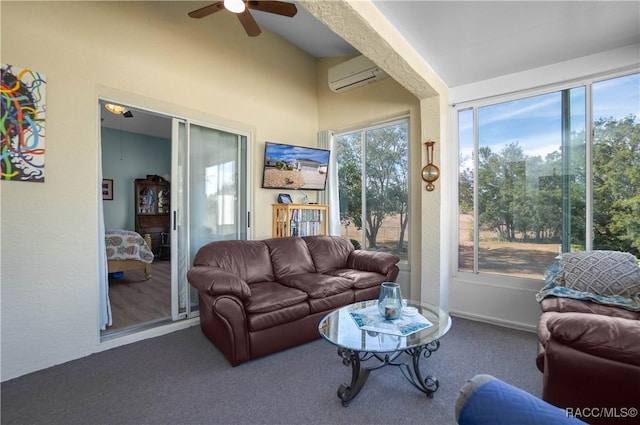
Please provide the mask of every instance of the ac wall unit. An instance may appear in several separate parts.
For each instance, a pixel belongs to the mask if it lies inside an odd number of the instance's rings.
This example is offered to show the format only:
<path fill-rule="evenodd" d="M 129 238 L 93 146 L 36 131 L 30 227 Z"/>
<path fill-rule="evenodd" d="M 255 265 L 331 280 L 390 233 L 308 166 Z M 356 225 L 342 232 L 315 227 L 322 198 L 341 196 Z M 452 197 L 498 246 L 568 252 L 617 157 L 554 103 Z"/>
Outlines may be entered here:
<path fill-rule="evenodd" d="M 336 92 L 343 92 L 369 84 L 389 77 L 386 73 L 366 57 L 361 55 L 332 67 L 328 71 L 328 80 L 330 89 Z"/>

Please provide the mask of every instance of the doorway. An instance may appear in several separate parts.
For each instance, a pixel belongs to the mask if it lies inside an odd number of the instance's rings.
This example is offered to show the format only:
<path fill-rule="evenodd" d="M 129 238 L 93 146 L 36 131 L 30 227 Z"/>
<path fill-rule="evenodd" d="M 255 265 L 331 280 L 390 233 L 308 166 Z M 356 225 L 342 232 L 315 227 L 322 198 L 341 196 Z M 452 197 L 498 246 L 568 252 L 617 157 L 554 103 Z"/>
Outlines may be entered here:
<path fill-rule="evenodd" d="M 145 236 L 153 254 L 149 275 L 144 268 L 128 269 L 119 274 L 110 273 L 105 291 L 112 324 L 101 331 L 102 341 L 177 321 L 198 316 L 197 292 L 187 284 L 186 274 L 198 249 L 208 242 L 226 239 L 247 239 L 249 228 L 249 135 L 236 130 L 223 128 L 124 105 L 115 114 L 106 108 L 108 100 L 99 100 L 101 119 L 102 178 L 111 181 L 112 199 L 102 201 L 105 229 L 122 229 Z M 151 209 L 141 196 L 146 188 L 152 188 L 144 194 L 152 199 Z M 164 200 L 159 204 L 160 194 Z"/>
<path fill-rule="evenodd" d="M 135 232 L 143 236 L 148 233 L 153 258 L 149 269 L 138 267 L 108 274 L 108 294 L 112 322 L 101 334 L 103 338 L 127 334 L 171 321 L 171 258 L 167 252 L 170 246 L 170 210 L 156 209 L 153 214 L 141 210 L 138 201 L 141 181 L 163 181 L 166 187 L 171 184 L 172 150 L 172 118 L 117 103 L 100 100 L 102 175 L 104 181 L 110 182 L 110 195 L 102 203 L 106 236 L 110 235 L 112 230 L 121 230 Z M 119 106 L 108 110 L 108 104 Z M 129 249 L 121 246 L 114 249 Z"/>

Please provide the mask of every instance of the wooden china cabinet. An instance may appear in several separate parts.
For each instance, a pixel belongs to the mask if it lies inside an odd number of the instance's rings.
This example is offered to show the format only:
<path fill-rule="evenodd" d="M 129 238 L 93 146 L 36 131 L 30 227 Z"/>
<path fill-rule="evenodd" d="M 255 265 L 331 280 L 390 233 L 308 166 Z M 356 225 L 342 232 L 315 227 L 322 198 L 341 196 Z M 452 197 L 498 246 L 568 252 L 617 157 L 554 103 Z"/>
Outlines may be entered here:
<path fill-rule="evenodd" d="M 147 233 L 151 235 L 152 249 L 155 255 L 159 255 L 159 248 L 167 243 L 171 225 L 170 214 L 170 183 L 160 176 L 148 175 L 146 179 L 135 179 L 134 186 L 135 224 L 135 230 L 142 235 Z"/>

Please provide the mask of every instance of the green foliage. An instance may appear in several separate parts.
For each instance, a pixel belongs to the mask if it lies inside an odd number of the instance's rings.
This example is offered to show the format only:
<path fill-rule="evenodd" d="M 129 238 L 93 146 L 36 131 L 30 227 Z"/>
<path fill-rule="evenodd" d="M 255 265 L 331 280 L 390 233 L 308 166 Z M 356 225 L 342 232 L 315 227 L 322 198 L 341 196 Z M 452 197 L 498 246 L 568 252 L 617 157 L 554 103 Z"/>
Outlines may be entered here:
<path fill-rule="evenodd" d="M 633 115 L 619 121 L 601 119 L 597 121 L 595 126 L 594 162 L 594 204 L 598 207 L 594 209 L 594 245 L 600 249 L 612 249 L 630 252 L 638 257 L 640 253 L 640 126 Z"/>
<path fill-rule="evenodd" d="M 359 231 L 362 227 L 361 207 L 362 201 L 362 167 L 360 140 L 359 133 L 354 133 L 343 136 L 338 144 L 337 157 L 339 180 L 339 189 L 340 217 L 342 225 L 354 225 Z"/>
<path fill-rule="evenodd" d="M 366 131 L 363 141 L 361 132 L 348 134 L 341 136 L 337 151 L 338 172 L 340 181 L 339 190 L 342 225 L 355 225 L 358 230 L 364 229 L 368 247 L 376 250 L 378 233 L 388 216 L 398 216 L 400 221 L 400 236 L 397 249 L 402 249 L 408 222 L 408 158 L 407 125 L 397 124 Z M 364 164 L 365 214 L 362 210 L 363 166 Z M 362 159 L 363 143 L 367 158 Z"/>
<path fill-rule="evenodd" d="M 464 214 L 473 214 L 473 171 L 467 168 L 467 169 L 461 171 L 459 178 L 459 204 L 460 212 Z"/>
<path fill-rule="evenodd" d="M 481 147 L 478 152 L 479 224 L 481 229 L 495 231 L 498 238 L 509 241 L 520 240 L 534 240 L 538 242 L 560 242 L 563 236 L 563 208 L 570 210 L 570 244 L 585 247 L 586 206 L 586 191 L 585 136 L 583 131 L 572 134 L 571 142 L 566 149 L 564 164 L 559 150 L 544 157 L 525 155 L 517 142 L 506 145 L 500 152 L 493 152 L 489 147 Z M 592 174 L 593 178 L 593 216 L 594 248 L 624 251 L 640 257 L 640 123 L 631 115 L 623 120 L 600 119 L 594 123 L 593 154 Z M 467 214 L 473 212 L 473 175 L 471 170 L 463 170 L 459 176 L 460 199 L 460 211 Z"/>

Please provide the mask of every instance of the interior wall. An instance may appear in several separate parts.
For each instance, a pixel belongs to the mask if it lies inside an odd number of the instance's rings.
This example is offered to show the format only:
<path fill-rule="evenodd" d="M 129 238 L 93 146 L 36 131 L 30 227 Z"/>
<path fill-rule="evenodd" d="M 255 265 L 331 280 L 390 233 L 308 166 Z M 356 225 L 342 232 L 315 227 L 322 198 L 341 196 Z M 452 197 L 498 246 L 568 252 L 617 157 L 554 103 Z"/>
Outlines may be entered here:
<path fill-rule="evenodd" d="M 158 175 L 170 182 L 171 166 L 171 140 L 107 128 L 102 128 L 101 135 L 102 172 L 105 179 L 113 179 L 113 200 L 103 200 L 103 205 L 105 229 L 122 229 L 135 231 L 135 216 L 134 185 L 135 179 L 146 178 L 147 175 Z"/>
<path fill-rule="evenodd" d="M 36 70 L 46 75 L 46 182 L 42 184 L 1 181 L 2 294 L 2 381 L 99 351 L 97 268 L 97 207 L 100 199 L 98 97 L 110 99 L 136 107 L 250 132 L 253 158 L 253 207 L 261 213 L 275 201 L 276 192 L 260 190 L 264 144 L 266 140 L 315 146 L 317 130 L 316 60 L 266 30 L 260 37 L 248 38 L 234 15 L 221 13 L 199 21 L 189 18 L 186 13 L 198 7 L 198 2 L 1 2 L 1 47 L 3 63 Z M 254 214 L 253 238 L 271 236 L 271 214 Z"/>

